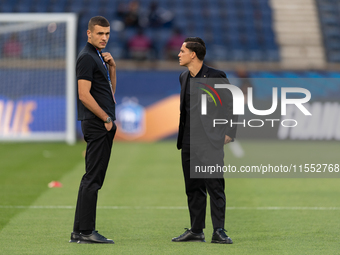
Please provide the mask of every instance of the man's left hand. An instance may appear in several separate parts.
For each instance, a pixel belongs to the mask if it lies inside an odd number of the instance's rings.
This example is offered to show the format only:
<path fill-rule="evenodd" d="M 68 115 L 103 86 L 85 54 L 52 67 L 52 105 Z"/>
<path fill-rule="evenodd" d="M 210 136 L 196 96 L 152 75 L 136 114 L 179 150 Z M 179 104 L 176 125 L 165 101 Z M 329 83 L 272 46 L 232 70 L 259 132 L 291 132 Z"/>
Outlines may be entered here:
<path fill-rule="evenodd" d="M 232 138 L 227 135 L 225 135 L 224 145 L 225 144 L 227 144 L 231 142 L 232 140 Z"/>

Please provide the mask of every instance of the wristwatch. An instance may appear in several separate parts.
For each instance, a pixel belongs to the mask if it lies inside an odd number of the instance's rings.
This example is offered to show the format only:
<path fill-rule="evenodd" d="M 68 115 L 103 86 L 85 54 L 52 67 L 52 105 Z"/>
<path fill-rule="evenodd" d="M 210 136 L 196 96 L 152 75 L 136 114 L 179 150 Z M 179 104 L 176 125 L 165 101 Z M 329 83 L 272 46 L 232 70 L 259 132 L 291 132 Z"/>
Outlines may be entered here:
<path fill-rule="evenodd" d="M 103 122 L 105 123 L 110 123 L 112 121 L 110 117 L 107 117 L 106 121 Z"/>

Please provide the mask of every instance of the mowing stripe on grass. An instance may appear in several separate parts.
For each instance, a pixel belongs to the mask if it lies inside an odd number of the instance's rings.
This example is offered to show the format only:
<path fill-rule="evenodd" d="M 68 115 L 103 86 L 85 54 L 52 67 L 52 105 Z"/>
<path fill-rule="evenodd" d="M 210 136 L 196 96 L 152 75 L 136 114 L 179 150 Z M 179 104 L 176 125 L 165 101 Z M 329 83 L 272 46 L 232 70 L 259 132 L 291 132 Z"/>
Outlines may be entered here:
<path fill-rule="evenodd" d="M 327 211 L 340 210 L 340 207 L 228 207 L 225 209 L 230 210 L 316 210 Z M 132 210 L 130 209 L 141 210 L 145 209 L 154 210 L 184 210 L 188 209 L 187 207 L 183 206 L 99 206 L 96 208 L 101 209 L 107 209 L 112 210 L 121 209 L 125 209 Z M 41 206 L 37 205 L 27 206 L 11 206 L 9 205 L 5 206 L 1 206 L 0 204 L 0 209 L 75 209 L 75 206 Z"/>

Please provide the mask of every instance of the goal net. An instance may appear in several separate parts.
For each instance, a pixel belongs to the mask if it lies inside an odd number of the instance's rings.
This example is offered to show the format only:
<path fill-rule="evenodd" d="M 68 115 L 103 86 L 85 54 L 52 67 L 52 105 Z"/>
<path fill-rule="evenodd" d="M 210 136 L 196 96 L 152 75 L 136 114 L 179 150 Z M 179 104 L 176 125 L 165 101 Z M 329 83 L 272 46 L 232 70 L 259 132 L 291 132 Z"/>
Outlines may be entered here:
<path fill-rule="evenodd" d="M 77 18 L 75 14 L 11 14 L 0 14 L 0 141 L 65 141 L 71 144 L 76 141 L 75 91 L 76 27 Z"/>

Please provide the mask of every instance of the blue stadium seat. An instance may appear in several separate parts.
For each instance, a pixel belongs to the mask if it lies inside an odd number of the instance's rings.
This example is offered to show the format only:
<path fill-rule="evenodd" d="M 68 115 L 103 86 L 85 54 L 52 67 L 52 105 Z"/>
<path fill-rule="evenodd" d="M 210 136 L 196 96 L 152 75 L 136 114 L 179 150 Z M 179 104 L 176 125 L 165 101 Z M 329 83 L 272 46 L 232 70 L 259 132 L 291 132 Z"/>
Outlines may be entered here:
<path fill-rule="evenodd" d="M 21 0 L 19 5 L 18 3 L 15 8 L 16 13 L 17 12 L 29 12 L 31 9 L 32 4 L 32 0 Z"/>
<path fill-rule="evenodd" d="M 321 17 L 321 21 L 323 24 L 324 25 L 335 25 L 333 26 L 339 25 L 339 18 L 335 15 L 325 15 Z"/>
<path fill-rule="evenodd" d="M 207 56 L 207 61 L 211 60 L 212 61 L 222 61 L 227 59 L 228 60 L 232 60 L 230 52 L 224 45 L 214 44 L 209 48 L 209 53 Z"/>
<path fill-rule="evenodd" d="M 8 2 L 1 3 L 0 7 L 0 11 L 3 12 L 13 12 L 15 7 L 14 2 L 10 1 L 6 1 Z"/>
<path fill-rule="evenodd" d="M 336 27 L 338 26 L 334 27 L 326 27 L 323 31 L 323 32 L 327 39 L 329 38 L 336 37 L 339 39 L 340 39 L 340 27 Z"/>
<path fill-rule="evenodd" d="M 340 14 L 339 2 L 336 0 L 316 0 L 317 5 L 319 13 L 320 19 L 321 30 L 323 31 L 324 39 L 324 43 L 328 60 L 330 62 L 340 62 L 339 50 L 340 40 L 340 22 L 339 18 Z"/>
<path fill-rule="evenodd" d="M 35 3 L 33 4 L 32 5 L 32 11 L 35 12 L 47 12 L 48 10 L 48 9 L 50 2 L 49 0 L 45 1 L 47 0 L 37 0 L 31 3 Z"/>
<path fill-rule="evenodd" d="M 340 62 L 340 51 L 328 51 L 327 57 L 328 55 L 328 60 L 331 62 Z"/>
<path fill-rule="evenodd" d="M 50 10 L 51 8 L 51 12 L 65 12 L 66 6 L 66 4 L 67 0 L 58 0 L 60 1 L 56 1 L 51 5 Z"/>

